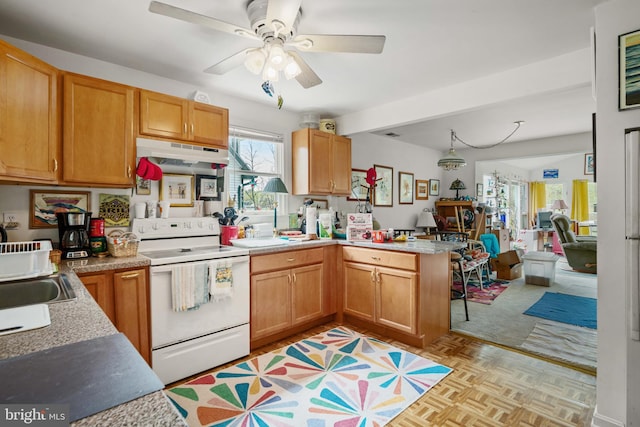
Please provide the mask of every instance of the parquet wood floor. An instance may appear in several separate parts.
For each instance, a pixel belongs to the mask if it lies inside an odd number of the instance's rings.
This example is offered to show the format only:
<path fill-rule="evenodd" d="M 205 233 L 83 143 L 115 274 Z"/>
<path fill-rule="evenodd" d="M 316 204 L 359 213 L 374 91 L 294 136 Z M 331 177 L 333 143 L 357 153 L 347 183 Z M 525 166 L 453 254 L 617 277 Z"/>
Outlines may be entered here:
<path fill-rule="evenodd" d="M 499 347 L 468 337 L 452 334 L 442 337 L 425 349 L 415 348 L 351 325 L 344 325 L 354 330 L 385 341 L 395 346 L 453 368 L 453 372 L 396 418 L 387 426 L 412 427 L 435 426 L 476 426 L 485 427 L 508 426 L 589 426 L 596 402 L 596 378 L 592 375 Z M 338 325 L 332 323 L 317 327 L 303 333 L 261 348 L 251 353 L 250 358 L 295 342 Z"/>

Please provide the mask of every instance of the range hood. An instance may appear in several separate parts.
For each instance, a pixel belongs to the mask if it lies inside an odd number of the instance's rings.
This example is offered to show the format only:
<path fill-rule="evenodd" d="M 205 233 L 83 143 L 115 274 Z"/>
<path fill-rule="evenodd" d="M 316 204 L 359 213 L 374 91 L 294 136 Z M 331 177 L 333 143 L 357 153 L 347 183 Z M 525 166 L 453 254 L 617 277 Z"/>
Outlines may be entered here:
<path fill-rule="evenodd" d="M 229 162 L 229 154 L 227 149 L 217 149 L 184 143 L 137 138 L 136 142 L 137 154 L 137 158 L 146 157 L 152 157 L 158 159 L 158 163 L 164 164 L 181 165 L 194 165 L 198 163 L 217 164 L 222 164 L 227 165 Z"/>

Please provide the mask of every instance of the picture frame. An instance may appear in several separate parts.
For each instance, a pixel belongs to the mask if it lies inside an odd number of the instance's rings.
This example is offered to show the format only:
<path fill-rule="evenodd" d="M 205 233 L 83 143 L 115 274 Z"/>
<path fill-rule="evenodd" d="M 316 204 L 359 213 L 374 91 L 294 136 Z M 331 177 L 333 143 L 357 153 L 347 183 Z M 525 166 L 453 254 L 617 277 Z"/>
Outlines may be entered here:
<path fill-rule="evenodd" d="M 219 179 L 216 175 L 211 175 L 195 174 L 195 189 L 196 193 L 195 197 L 197 200 L 214 201 L 221 201 L 221 189 Z"/>
<path fill-rule="evenodd" d="M 415 183 L 415 200 L 428 200 L 429 192 L 429 181 L 427 180 L 416 180 Z"/>
<path fill-rule="evenodd" d="M 637 59 L 640 54 L 640 29 L 618 36 L 618 42 L 619 64 L 619 110 L 631 109 L 640 107 L 640 85 L 637 81 L 637 76 L 631 71 L 627 77 L 627 72 L 637 69 L 638 65 Z"/>
<path fill-rule="evenodd" d="M 594 175 L 595 171 L 595 158 L 593 153 L 587 153 L 585 154 L 584 167 L 584 174 L 587 175 Z"/>
<path fill-rule="evenodd" d="M 476 186 L 476 196 L 478 197 L 482 197 L 483 195 L 483 184 L 481 183 L 477 183 Z"/>
<path fill-rule="evenodd" d="M 40 189 L 42 190 L 30 190 L 29 228 L 37 229 L 40 228 L 57 228 L 57 223 L 56 212 L 90 212 L 91 193 L 88 191 L 73 191 Z"/>
<path fill-rule="evenodd" d="M 543 179 L 555 179 L 559 178 L 559 169 L 543 169 Z"/>
<path fill-rule="evenodd" d="M 399 200 L 399 204 L 413 204 L 413 195 L 414 175 L 413 173 L 403 172 L 398 172 L 399 176 L 399 189 L 398 194 Z"/>
<path fill-rule="evenodd" d="M 167 173 L 162 176 L 160 184 L 160 201 L 169 201 L 171 207 L 192 207 L 194 204 L 194 175 L 178 174 L 171 174 Z"/>
<path fill-rule="evenodd" d="M 437 196 L 439 195 L 440 187 L 440 180 L 436 179 L 431 179 L 429 182 L 429 195 L 433 196 Z"/>
<path fill-rule="evenodd" d="M 137 176 L 136 177 L 136 195 L 150 195 L 151 193 L 151 180 L 142 178 L 143 177 Z"/>
<path fill-rule="evenodd" d="M 366 177 L 367 171 L 362 169 L 351 169 L 351 194 L 347 198 L 347 200 L 352 201 L 366 201 L 367 196 L 369 188 L 368 184 L 366 182 Z"/>
<path fill-rule="evenodd" d="M 374 189 L 374 206 L 386 206 L 390 207 L 393 206 L 393 168 L 386 166 L 373 164 L 376 171 L 377 180 Z"/>

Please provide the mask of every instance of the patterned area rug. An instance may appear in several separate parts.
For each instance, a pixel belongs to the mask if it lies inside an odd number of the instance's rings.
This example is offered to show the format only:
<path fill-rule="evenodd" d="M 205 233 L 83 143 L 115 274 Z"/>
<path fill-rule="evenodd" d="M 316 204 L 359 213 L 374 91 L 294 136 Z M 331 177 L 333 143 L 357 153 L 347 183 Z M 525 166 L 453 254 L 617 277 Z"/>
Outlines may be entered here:
<path fill-rule="evenodd" d="M 209 374 L 167 390 L 168 396 L 190 426 L 217 426 L 324 427 L 328 426 L 347 427 L 381 426 L 387 423 L 450 373 L 452 369 L 394 347 L 384 342 L 361 335 L 342 326 L 225 369 Z"/>
<path fill-rule="evenodd" d="M 475 302 L 490 305 L 508 286 L 508 281 L 496 280 L 487 286 L 487 281 L 483 281 L 483 288 L 481 289 L 478 282 L 473 281 L 469 281 L 467 285 L 467 301 Z M 462 292 L 462 282 L 453 281 L 453 289 Z"/>

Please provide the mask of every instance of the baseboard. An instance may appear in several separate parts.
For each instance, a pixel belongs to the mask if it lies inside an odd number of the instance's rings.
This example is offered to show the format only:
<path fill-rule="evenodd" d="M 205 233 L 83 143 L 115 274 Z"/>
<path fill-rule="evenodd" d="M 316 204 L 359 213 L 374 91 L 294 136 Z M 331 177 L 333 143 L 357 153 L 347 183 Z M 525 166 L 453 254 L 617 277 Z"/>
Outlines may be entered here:
<path fill-rule="evenodd" d="M 593 427 L 625 427 L 625 424 L 622 422 L 608 417 L 600 414 L 598 414 L 597 406 L 596 406 L 592 420 L 591 425 Z"/>

